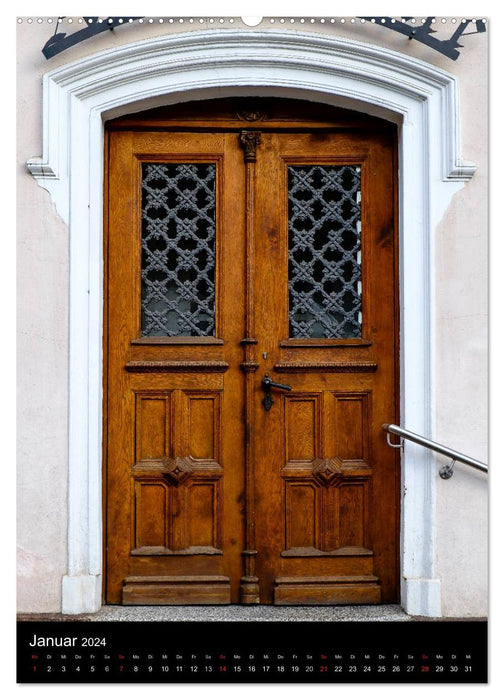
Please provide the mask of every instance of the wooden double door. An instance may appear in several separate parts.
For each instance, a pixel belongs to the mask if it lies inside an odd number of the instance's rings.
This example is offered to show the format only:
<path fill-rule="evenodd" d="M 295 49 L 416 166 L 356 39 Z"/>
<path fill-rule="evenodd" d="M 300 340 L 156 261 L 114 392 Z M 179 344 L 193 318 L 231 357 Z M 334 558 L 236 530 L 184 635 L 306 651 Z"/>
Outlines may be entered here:
<path fill-rule="evenodd" d="M 107 134 L 105 341 L 106 603 L 159 604 L 273 603 L 282 605 L 396 602 L 398 593 L 398 474 L 395 451 L 387 447 L 381 425 L 397 419 L 397 374 L 395 190 L 395 132 L 383 122 L 331 108 L 287 101 L 236 103 L 223 100 L 154 111 L 111 122 Z"/>

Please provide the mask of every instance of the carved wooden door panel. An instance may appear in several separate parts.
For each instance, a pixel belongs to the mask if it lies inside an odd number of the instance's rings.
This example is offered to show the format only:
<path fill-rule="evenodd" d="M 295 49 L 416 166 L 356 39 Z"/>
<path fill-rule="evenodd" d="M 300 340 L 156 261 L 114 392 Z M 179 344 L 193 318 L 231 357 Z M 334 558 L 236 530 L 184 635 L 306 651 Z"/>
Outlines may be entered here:
<path fill-rule="evenodd" d="M 243 377 L 241 370 L 244 304 L 243 294 L 244 264 L 242 231 L 244 218 L 243 157 L 234 135 L 124 132 L 110 133 L 109 184 L 107 429 L 107 601 L 127 604 L 228 603 L 238 596 L 243 544 L 240 496 L 242 492 L 244 442 L 242 425 Z"/>
<path fill-rule="evenodd" d="M 273 403 L 269 411 L 255 399 L 255 473 L 257 574 L 262 602 L 286 604 L 375 603 L 397 600 L 397 475 L 394 455 L 383 439 L 381 426 L 395 411 L 395 290 L 393 142 L 388 134 L 271 134 L 263 134 L 256 165 L 255 253 L 256 289 L 254 312 L 258 359 L 255 390 L 264 396 L 261 382 L 265 374 L 277 383 L 290 385 L 291 391 L 271 388 Z"/>
<path fill-rule="evenodd" d="M 106 602 L 129 604 L 195 604 L 256 603 L 299 604 L 375 603 L 398 600 L 397 545 L 398 499 L 395 454 L 385 445 L 380 424 L 396 420 L 396 288 L 394 138 L 390 130 L 336 111 L 296 113 L 291 102 L 279 117 L 255 115 L 260 123 L 244 126 L 243 117 L 210 107 L 200 116 L 193 109 L 116 122 L 108 136 L 105 317 Z"/>

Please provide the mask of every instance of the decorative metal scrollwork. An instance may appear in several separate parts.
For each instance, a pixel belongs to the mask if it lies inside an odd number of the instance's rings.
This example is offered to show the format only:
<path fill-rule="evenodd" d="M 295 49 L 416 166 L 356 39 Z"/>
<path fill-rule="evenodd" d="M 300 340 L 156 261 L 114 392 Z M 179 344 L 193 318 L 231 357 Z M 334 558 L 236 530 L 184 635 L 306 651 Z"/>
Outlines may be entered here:
<path fill-rule="evenodd" d="M 215 297 L 215 164 L 185 163 L 143 163 L 142 171 L 142 336 L 210 336 L 214 335 Z"/>
<path fill-rule="evenodd" d="M 466 19 L 462 19 L 452 35 L 445 39 L 439 39 L 432 36 L 435 32 L 432 27 L 435 17 L 427 17 L 422 24 L 412 26 L 407 22 L 415 18 L 403 17 L 401 21 L 390 17 L 362 17 L 361 19 L 395 31 L 424 44 L 453 60 L 457 59 L 461 53 L 457 49 L 464 47 L 457 42 L 462 35 L 467 36 L 480 33 L 486 31 L 485 19 L 478 19 L 473 23 Z M 111 31 L 122 26 L 130 26 L 133 21 L 143 20 L 143 17 L 108 17 L 104 19 L 97 17 L 82 17 L 87 26 L 75 32 L 68 35 L 64 32 L 55 32 L 44 45 L 42 52 L 47 60 L 67 49 L 102 32 Z M 60 26 L 59 21 L 65 18 L 59 16 L 56 28 Z M 465 31 L 473 26 L 476 31 Z M 247 119 L 247 121 L 256 121 Z"/>
<path fill-rule="evenodd" d="M 362 19 L 382 27 L 387 28 L 404 35 L 410 40 L 416 40 L 426 45 L 453 60 L 457 60 L 460 54 L 458 50 L 464 46 L 457 41 L 464 35 L 465 36 L 486 32 L 485 19 L 478 19 L 473 23 L 466 19 L 461 19 L 453 34 L 448 39 L 440 39 L 434 36 L 436 33 L 432 26 L 436 18 L 432 16 L 427 18 L 421 23 L 417 24 L 415 18 L 411 17 L 403 17 L 401 21 L 390 17 L 362 17 Z M 475 28 L 477 31 L 465 31 L 471 27 Z M 416 23 L 414 24 L 407 24 L 411 21 Z"/>
<path fill-rule="evenodd" d="M 361 317 L 360 212 L 360 167 L 351 165 L 339 166 L 300 166 L 288 167 L 289 239 L 289 318 L 291 338 L 344 338 L 361 336 Z"/>

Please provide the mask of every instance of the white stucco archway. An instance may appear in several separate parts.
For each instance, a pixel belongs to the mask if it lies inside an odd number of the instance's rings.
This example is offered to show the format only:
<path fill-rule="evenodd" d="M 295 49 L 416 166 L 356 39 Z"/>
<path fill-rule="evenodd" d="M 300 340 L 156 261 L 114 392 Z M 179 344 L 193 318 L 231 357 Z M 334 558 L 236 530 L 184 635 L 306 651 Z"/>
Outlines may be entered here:
<path fill-rule="evenodd" d="M 290 31 L 216 30 L 175 34 L 114 48 L 56 69 L 44 76 L 43 156 L 28 161 L 29 172 L 49 191 L 59 212 L 70 228 L 69 442 L 68 569 L 63 579 L 62 608 L 65 613 L 95 612 L 102 605 L 102 439 L 102 320 L 103 122 L 107 118 L 164 104 L 229 95 L 273 95 L 318 101 L 364 111 L 399 123 L 401 339 L 401 423 L 413 431 L 429 437 L 435 408 L 431 395 L 433 371 L 431 323 L 433 295 L 431 275 L 435 228 L 454 193 L 474 174 L 474 166 L 460 159 L 458 89 L 455 77 L 425 63 L 380 47 L 319 34 Z M 438 617 L 441 613 L 440 584 L 435 571 L 435 467 L 429 452 L 409 443 L 404 450 L 402 469 L 401 574 L 401 602 L 408 613 Z"/>

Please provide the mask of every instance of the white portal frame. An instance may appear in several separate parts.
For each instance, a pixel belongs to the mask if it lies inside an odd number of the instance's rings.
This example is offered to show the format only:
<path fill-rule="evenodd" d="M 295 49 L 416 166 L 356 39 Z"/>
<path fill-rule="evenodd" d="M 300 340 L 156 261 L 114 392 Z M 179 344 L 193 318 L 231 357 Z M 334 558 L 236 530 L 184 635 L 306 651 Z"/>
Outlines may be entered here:
<path fill-rule="evenodd" d="M 103 220 L 104 120 L 162 105 L 227 96 L 281 96 L 321 102 L 369 113 L 399 124 L 400 311 L 401 423 L 413 432 L 430 437 L 435 409 L 433 392 L 434 359 L 433 299 L 434 231 L 455 192 L 473 175 L 476 167 L 460 158 L 458 85 L 455 77 L 426 63 L 382 47 L 319 34 L 288 31 L 234 30 L 188 31 L 113 48 L 47 72 L 43 82 L 43 155 L 26 164 L 38 183 L 49 191 L 58 211 L 68 225 L 70 240 L 69 354 L 68 565 L 62 584 L 62 611 L 69 614 L 98 611 L 102 604 L 102 451 Z M 435 570 L 436 522 L 435 499 L 436 466 L 429 452 L 413 444 L 406 444 L 402 458 L 401 536 L 401 604 L 410 615 L 441 616 L 441 586 Z"/>

